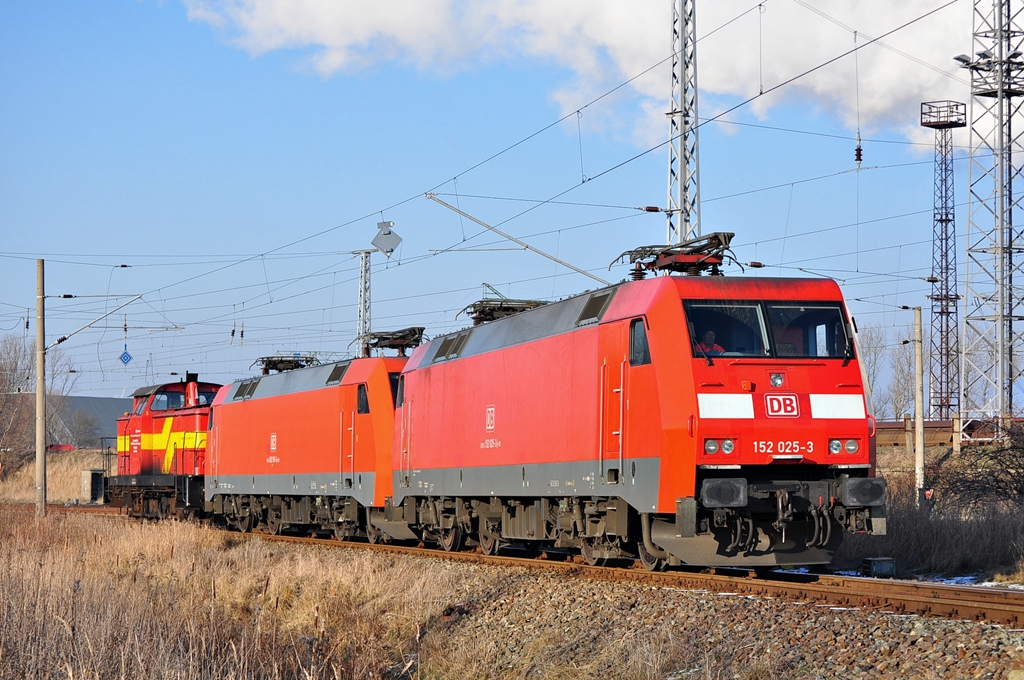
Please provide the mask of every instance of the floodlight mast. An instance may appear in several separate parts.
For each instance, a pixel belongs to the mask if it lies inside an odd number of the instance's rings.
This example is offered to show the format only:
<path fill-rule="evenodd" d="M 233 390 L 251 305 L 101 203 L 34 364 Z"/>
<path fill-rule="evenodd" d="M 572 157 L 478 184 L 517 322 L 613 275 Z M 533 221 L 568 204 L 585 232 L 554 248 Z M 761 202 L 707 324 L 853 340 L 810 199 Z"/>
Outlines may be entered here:
<path fill-rule="evenodd" d="M 1024 62 L 1020 59 L 1024 45 L 1024 31 L 1018 19 L 1022 10 L 1020 0 L 974 0 L 974 58 L 960 54 L 954 59 L 971 72 L 971 161 L 969 167 L 969 196 L 965 290 L 965 320 L 961 359 L 961 420 L 966 430 L 971 420 L 999 420 L 1003 432 L 988 436 L 1005 436 L 1005 427 L 1021 408 L 1014 406 L 1015 389 L 1021 384 L 1021 367 L 1013 360 L 1024 337 L 1024 290 L 1019 286 L 1024 277 L 1024 234 L 1018 225 L 1022 194 L 1012 186 L 1023 170 L 1020 165 L 1024 152 Z"/>
<path fill-rule="evenodd" d="M 959 329 L 957 309 L 960 297 L 957 292 L 955 214 L 952 130 L 966 126 L 966 104 L 947 100 L 921 103 L 921 125 L 935 130 L 934 165 L 933 254 L 931 282 L 930 375 L 930 414 L 932 418 L 944 421 L 959 413 L 959 352 L 958 337 Z"/>
<path fill-rule="evenodd" d="M 675 245 L 701 235 L 700 212 L 699 151 L 698 137 L 695 0 L 673 0 L 672 15 L 672 64 L 670 110 L 668 114 L 670 121 L 668 175 L 667 245 Z"/>

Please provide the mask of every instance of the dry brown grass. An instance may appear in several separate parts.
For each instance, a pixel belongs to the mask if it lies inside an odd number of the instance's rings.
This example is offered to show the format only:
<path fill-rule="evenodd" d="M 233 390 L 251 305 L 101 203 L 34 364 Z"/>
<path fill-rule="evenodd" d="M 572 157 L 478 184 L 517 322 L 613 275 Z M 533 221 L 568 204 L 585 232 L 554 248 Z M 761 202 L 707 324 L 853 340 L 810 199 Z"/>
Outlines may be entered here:
<path fill-rule="evenodd" d="M 82 471 L 86 469 L 98 469 L 102 467 L 102 457 L 99 450 L 77 450 L 66 452 L 52 452 L 47 454 L 47 497 L 49 502 L 65 503 L 80 498 L 81 490 Z M 35 498 L 35 466 L 33 459 L 0 481 L 0 499 L 17 502 L 33 502 Z"/>
<path fill-rule="evenodd" d="M 439 615 L 453 587 L 442 570 L 432 570 L 421 562 L 367 552 L 284 547 L 221 532 L 208 532 L 198 525 L 121 523 L 86 516 L 50 516 L 37 527 L 30 517 L 0 508 L 0 678 L 44 677 L 93 678 L 394 678 L 418 649 L 417 634 Z"/>
<path fill-rule="evenodd" d="M 0 680 L 18 678 L 161 679 L 303 679 L 584 678 L 643 680 L 671 677 L 778 678 L 769 665 L 737 667 L 736 640 L 707 640 L 704 634 L 667 619 L 650 631 L 619 630 L 606 638 L 586 627 L 561 637 L 528 633 L 529 628 L 481 627 L 475 616 L 444 617 L 445 608 L 455 602 L 481 602 L 497 597 L 508 577 L 500 571 L 368 551 L 278 544 L 176 522 L 138 523 L 78 515 L 51 515 L 37 526 L 31 515 L 0 506 Z M 520 653 L 511 658 L 498 653 L 496 643 L 512 635 L 527 636 Z"/>

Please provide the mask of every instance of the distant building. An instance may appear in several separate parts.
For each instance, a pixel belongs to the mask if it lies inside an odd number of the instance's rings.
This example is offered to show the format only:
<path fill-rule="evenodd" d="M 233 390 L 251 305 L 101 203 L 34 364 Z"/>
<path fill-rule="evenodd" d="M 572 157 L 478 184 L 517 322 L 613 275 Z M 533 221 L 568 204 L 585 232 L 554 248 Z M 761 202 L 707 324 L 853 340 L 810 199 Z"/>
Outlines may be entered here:
<path fill-rule="evenodd" d="M 62 399 L 62 404 L 58 414 L 60 424 L 51 435 L 58 441 L 54 443 L 71 444 L 80 448 L 96 448 L 101 446 L 101 438 L 117 438 L 117 420 L 132 408 L 132 399 L 82 396 L 67 396 Z"/>

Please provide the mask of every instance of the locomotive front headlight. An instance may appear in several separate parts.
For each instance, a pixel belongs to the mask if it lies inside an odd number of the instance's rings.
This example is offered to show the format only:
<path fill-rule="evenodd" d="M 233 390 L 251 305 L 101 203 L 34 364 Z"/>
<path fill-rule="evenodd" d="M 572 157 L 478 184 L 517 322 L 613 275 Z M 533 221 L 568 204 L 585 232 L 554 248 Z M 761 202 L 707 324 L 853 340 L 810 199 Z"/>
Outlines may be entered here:
<path fill-rule="evenodd" d="M 858 452 L 859 448 L 859 442 L 854 439 L 850 439 L 845 442 L 845 449 L 847 453 L 853 454 Z"/>
<path fill-rule="evenodd" d="M 719 448 L 719 444 L 717 440 L 711 439 L 705 441 L 704 449 L 706 454 L 714 454 L 718 452 Z"/>
<path fill-rule="evenodd" d="M 784 382 L 784 377 L 782 373 L 770 373 L 770 384 L 774 387 L 781 387 Z"/>
<path fill-rule="evenodd" d="M 721 451 L 725 454 L 731 454 L 734 450 L 735 446 L 733 441 L 730 439 L 724 439 L 721 444 Z"/>
<path fill-rule="evenodd" d="M 830 453 L 835 454 L 841 453 L 843 449 L 843 445 L 841 441 L 837 439 L 830 439 L 829 442 L 829 449 Z"/>

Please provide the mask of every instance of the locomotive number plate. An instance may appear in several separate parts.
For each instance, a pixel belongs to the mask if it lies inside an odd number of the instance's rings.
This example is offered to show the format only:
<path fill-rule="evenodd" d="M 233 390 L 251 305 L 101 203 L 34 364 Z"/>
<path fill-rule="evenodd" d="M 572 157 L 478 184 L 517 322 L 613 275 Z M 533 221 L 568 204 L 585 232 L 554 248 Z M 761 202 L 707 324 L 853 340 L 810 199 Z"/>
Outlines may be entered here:
<path fill-rule="evenodd" d="M 812 453 L 814 449 L 814 443 L 811 441 L 802 442 L 798 440 L 782 440 L 778 441 L 766 440 L 756 440 L 753 443 L 755 453 L 776 454 L 789 454 Z"/>

